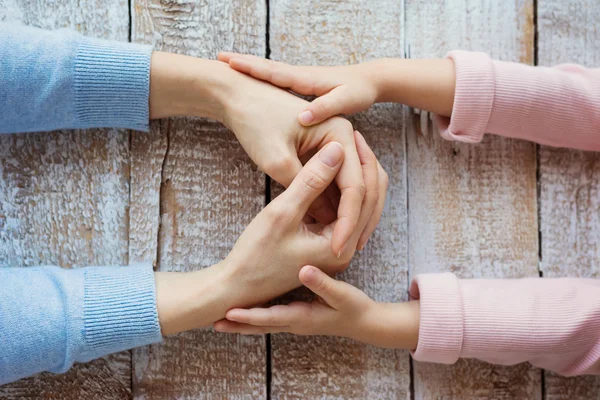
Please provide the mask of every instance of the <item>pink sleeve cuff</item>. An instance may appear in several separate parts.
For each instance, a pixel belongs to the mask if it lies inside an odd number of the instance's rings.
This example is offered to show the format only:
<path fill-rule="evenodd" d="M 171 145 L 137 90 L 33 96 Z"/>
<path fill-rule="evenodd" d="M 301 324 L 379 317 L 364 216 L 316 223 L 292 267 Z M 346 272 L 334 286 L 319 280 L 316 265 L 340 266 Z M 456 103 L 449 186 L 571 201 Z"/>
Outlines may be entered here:
<path fill-rule="evenodd" d="M 546 145 L 600 151 L 600 69 L 590 69 L 570 64 L 560 65 L 553 68 L 543 67 L 534 67 L 524 64 L 491 60 L 485 53 L 454 51 L 447 56 L 455 62 L 456 80 L 454 103 L 451 118 L 435 116 L 442 138 L 470 143 L 482 141 L 484 132 L 531 141 Z"/>
<path fill-rule="evenodd" d="M 487 54 L 478 52 L 452 51 L 446 56 L 454 61 L 456 73 L 456 85 L 453 110 L 451 118 L 444 117 L 436 115 L 435 118 L 441 135 L 444 139 L 472 143 L 481 142 L 491 115 L 494 97 L 495 81 L 494 83 L 493 61 Z"/>
<path fill-rule="evenodd" d="M 450 364 L 455 363 L 460 355 L 463 339 L 463 305 L 459 287 L 459 282 L 455 275 L 450 273 L 441 274 L 425 274 L 417 276 L 411 283 L 410 292 L 411 299 L 420 301 L 420 318 L 418 346 L 412 357 L 419 361 L 432 362 Z"/>
<path fill-rule="evenodd" d="M 413 356 L 416 360 L 449 364 L 456 362 L 458 358 L 475 358 L 496 364 L 509 365 L 525 362 L 566 375 L 600 374 L 600 280 L 562 278 L 558 279 L 536 278 L 514 279 L 481 279 L 459 280 L 451 273 L 418 275 L 413 281 L 410 288 L 410 298 L 420 301 L 420 319 L 418 344 Z"/>

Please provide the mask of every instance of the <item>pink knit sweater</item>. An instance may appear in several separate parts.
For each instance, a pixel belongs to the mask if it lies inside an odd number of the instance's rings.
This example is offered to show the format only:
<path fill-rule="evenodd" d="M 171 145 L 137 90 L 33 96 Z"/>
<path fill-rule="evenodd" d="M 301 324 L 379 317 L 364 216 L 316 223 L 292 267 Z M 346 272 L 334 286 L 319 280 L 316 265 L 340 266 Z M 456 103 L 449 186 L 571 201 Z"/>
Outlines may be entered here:
<path fill-rule="evenodd" d="M 527 361 L 536 366 L 566 375 L 600 374 L 600 280 L 567 278 L 559 279 L 536 278 L 513 280 L 459 280 L 452 273 L 419 275 L 412 283 L 410 290 L 411 299 L 420 299 L 421 315 L 419 341 L 414 356 L 419 361 L 454 363 L 459 357 L 476 358 L 494 363 L 509 365 Z M 480 142 L 485 132 L 533 141 L 541 144 L 600 151 L 600 69 L 588 69 L 575 65 L 561 65 L 554 68 L 536 67 L 491 60 L 486 54 L 457 51 L 449 54 L 456 64 L 456 89 L 452 118 L 435 117 L 441 133 L 445 139 L 467 142 Z"/>

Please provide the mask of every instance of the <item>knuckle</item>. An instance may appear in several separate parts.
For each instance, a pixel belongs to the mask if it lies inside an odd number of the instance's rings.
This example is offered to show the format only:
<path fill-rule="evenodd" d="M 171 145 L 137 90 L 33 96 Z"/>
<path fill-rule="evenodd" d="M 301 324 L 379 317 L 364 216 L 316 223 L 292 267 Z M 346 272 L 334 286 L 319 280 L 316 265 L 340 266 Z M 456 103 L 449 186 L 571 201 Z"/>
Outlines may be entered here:
<path fill-rule="evenodd" d="M 278 225 L 278 223 L 286 220 L 290 218 L 290 213 L 288 209 L 280 202 L 274 202 L 264 209 L 266 215 L 273 225 Z"/>
<path fill-rule="evenodd" d="M 279 158 L 266 161 L 263 165 L 265 172 L 270 175 L 276 172 L 281 171 L 285 171 L 293 169 L 294 165 L 294 161 L 295 161 L 293 157 L 289 155 L 286 155 Z"/>
<path fill-rule="evenodd" d="M 356 189 L 359 195 L 364 198 L 367 192 L 366 186 L 364 182 L 362 182 L 356 186 Z"/>
<path fill-rule="evenodd" d="M 328 292 L 330 289 L 330 285 L 328 281 L 327 281 L 325 277 L 322 277 L 317 285 L 317 290 L 320 292 Z"/>
<path fill-rule="evenodd" d="M 328 114 L 329 112 L 330 107 L 328 103 L 324 100 L 319 100 L 321 101 L 316 101 L 313 103 L 316 110 L 319 114 Z"/>
<path fill-rule="evenodd" d="M 335 129 L 342 131 L 347 131 L 351 133 L 355 130 L 354 129 L 352 123 L 346 119 L 341 117 L 339 117 L 335 119 L 334 123 Z"/>
<path fill-rule="evenodd" d="M 308 170 L 303 174 L 301 176 L 302 182 L 311 189 L 316 190 L 324 190 L 327 185 L 327 181 L 317 172 L 313 170 Z"/>

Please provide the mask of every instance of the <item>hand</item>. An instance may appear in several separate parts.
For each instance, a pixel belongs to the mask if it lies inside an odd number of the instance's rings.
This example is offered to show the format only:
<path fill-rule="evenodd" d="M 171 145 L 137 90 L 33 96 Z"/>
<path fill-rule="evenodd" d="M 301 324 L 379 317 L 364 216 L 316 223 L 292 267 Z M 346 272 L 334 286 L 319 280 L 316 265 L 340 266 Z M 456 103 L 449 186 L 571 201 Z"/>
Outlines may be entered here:
<path fill-rule="evenodd" d="M 300 125 L 294 117 L 309 103 L 293 95 L 268 84 L 251 78 L 232 69 L 225 63 L 166 53 L 154 52 L 152 58 L 150 85 L 150 117 L 157 118 L 178 115 L 189 115 L 210 117 L 219 120 L 232 130 L 250 157 L 262 170 L 287 188 L 302 167 L 302 162 L 328 143 L 336 141 L 344 146 L 345 160 L 336 179 L 336 184 L 330 188 L 311 205 L 309 212 L 317 221 L 326 224 L 338 219 L 331 243 L 332 249 L 337 255 L 346 246 L 357 227 L 359 217 L 368 205 L 364 201 L 367 178 L 362 175 L 351 124 L 342 118 L 334 118 L 319 125 L 307 128 Z M 388 178 L 379 164 L 374 190 L 384 199 L 386 187 L 382 184 Z M 363 247 L 376 225 L 370 223 L 358 244 Z M 377 214 L 375 207 L 365 211 L 375 220 L 379 220 L 382 207 Z"/>
<path fill-rule="evenodd" d="M 377 101 L 379 93 L 377 82 L 378 61 L 349 66 L 327 67 L 293 66 L 283 63 L 264 59 L 250 55 L 243 55 L 235 53 L 221 52 L 218 56 L 219 61 L 228 62 L 232 68 L 256 78 L 303 95 L 311 95 L 320 96 L 305 107 L 298 117 L 299 122 L 306 126 L 314 125 L 336 115 L 343 114 L 350 114 L 366 110 Z"/>
<path fill-rule="evenodd" d="M 321 149 L 303 168 L 287 190 L 260 212 L 244 231 L 227 257 L 220 264 L 198 271 L 184 274 L 176 273 L 156 273 L 157 305 L 162 332 L 166 335 L 208 325 L 224 317 L 226 311 L 231 308 L 248 306 L 272 299 L 300 285 L 296 275 L 305 262 L 317 262 L 331 273 L 338 271 L 354 254 L 353 248 L 338 257 L 331 252 L 330 241 L 335 222 L 326 226 L 322 224 L 307 224 L 303 220 L 309 206 L 331 183 L 341 167 L 344 157 L 343 147 L 334 141 Z"/>
<path fill-rule="evenodd" d="M 287 190 L 270 203 L 250 224 L 242 234 L 229 254 L 223 262 L 230 280 L 235 287 L 230 292 L 236 296 L 232 301 L 236 307 L 246 307 L 261 304 L 300 286 L 297 274 L 305 264 L 319 265 L 325 272 L 333 274 L 342 270 L 348 265 L 365 228 L 373 223 L 368 212 L 362 212 L 359 219 L 357 229 L 350 238 L 349 244 L 343 252 L 336 254 L 332 252 L 330 242 L 339 219 L 328 225 L 317 223 L 307 223 L 304 217 L 310 205 L 327 187 L 341 168 L 343 151 L 339 143 L 333 142 L 321 149 L 302 169 Z M 363 140 L 357 140 L 357 147 L 364 174 L 371 186 L 376 186 L 377 166 L 374 155 Z M 380 201 L 376 191 L 371 187 L 367 187 L 364 210 L 374 208 L 373 204 Z"/>
<path fill-rule="evenodd" d="M 321 335 L 346 337 L 379 347 L 415 349 L 418 343 L 419 305 L 418 301 L 396 304 L 376 303 L 363 292 L 347 283 L 335 280 L 313 266 L 306 266 L 300 270 L 299 281 L 321 298 L 311 302 L 294 302 L 288 305 L 277 305 L 269 308 L 233 309 L 226 313 L 227 320 L 218 321 L 214 326 L 215 330 L 223 332 L 250 334 L 259 334 L 287 332 L 300 335 Z"/>
<path fill-rule="evenodd" d="M 337 220 L 331 241 L 332 251 L 336 254 L 343 252 L 353 234 L 358 229 L 359 218 L 364 212 L 374 222 L 365 226 L 362 237 L 356 244 L 360 250 L 365 245 L 380 218 L 387 188 L 387 176 L 374 156 L 369 156 L 369 162 L 373 162 L 375 172 L 367 177 L 361 171 L 361 165 L 352 126 L 347 120 L 340 118 L 332 118 L 318 125 L 307 127 L 300 126 L 294 116 L 306 106 L 307 102 L 269 84 L 250 78 L 243 74 L 230 70 L 235 74 L 231 78 L 231 85 L 236 88 L 225 101 L 224 124 L 233 131 L 246 151 L 259 167 L 277 181 L 287 187 L 302 168 L 301 160 L 332 141 L 342 143 L 345 155 L 344 163 L 335 179 L 337 186 L 329 189 L 328 193 L 334 192 L 328 197 L 320 196 L 309 209 L 309 214 L 319 222 L 327 224 L 336 219 L 337 208 Z M 380 201 L 370 203 L 364 201 L 367 186 Z M 338 187 L 341 194 L 339 198 L 336 194 Z"/>

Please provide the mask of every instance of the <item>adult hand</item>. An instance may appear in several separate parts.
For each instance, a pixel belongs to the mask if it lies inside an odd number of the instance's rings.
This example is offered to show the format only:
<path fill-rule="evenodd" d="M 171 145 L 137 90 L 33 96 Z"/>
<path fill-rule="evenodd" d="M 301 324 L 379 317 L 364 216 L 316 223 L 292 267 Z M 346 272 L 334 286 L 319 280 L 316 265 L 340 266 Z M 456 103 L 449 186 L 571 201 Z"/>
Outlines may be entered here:
<path fill-rule="evenodd" d="M 326 273 L 333 274 L 342 270 L 347 266 L 354 253 L 363 231 L 371 222 L 370 215 L 365 211 L 361 213 L 356 232 L 351 236 L 348 247 L 340 254 L 336 254 L 331 251 L 331 239 L 339 219 L 328 225 L 317 223 L 306 223 L 304 217 L 310 205 L 331 183 L 342 166 L 343 148 L 339 143 L 334 142 L 328 144 L 315 155 L 301 170 L 287 190 L 270 203 L 251 223 L 239 238 L 231 252 L 224 261 L 225 267 L 230 271 L 229 275 L 236 288 L 234 291 L 240 295 L 235 307 L 243 307 L 268 301 L 301 285 L 297 275 L 305 264 L 317 265 Z M 376 208 L 382 205 L 377 191 L 372 189 L 377 186 L 377 165 L 373 154 L 364 141 L 359 136 L 357 141 L 361 165 L 364 175 L 371 184 L 366 193 L 364 210 Z"/>
<path fill-rule="evenodd" d="M 354 253 L 363 231 L 376 222 L 366 210 L 383 208 L 383 200 L 374 189 L 379 186 L 387 187 L 386 177 L 380 183 L 377 178 L 378 168 L 374 155 L 360 134 L 355 132 L 357 148 L 363 174 L 366 178 L 367 188 L 362 210 L 356 230 L 351 237 L 347 248 L 340 255 L 331 252 L 331 240 L 338 220 L 326 225 L 319 223 L 307 223 L 304 217 L 309 207 L 334 179 L 344 163 L 343 147 L 337 142 L 327 144 L 304 166 L 288 188 L 259 213 L 242 234 L 227 257 L 217 265 L 190 274 L 157 273 L 157 300 L 160 323 L 165 335 L 208 325 L 224 318 L 227 310 L 238 307 L 248 307 L 268 301 L 299 286 L 298 273 L 305 264 L 318 265 L 327 273 L 333 274 L 342 270 L 347 266 Z"/>
<path fill-rule="evenodd" d="M 372 175 L 373 182 L 368 182 L 362 173 L 351 124 L 343 118 L 332 118 L 318 125 L 305 127 L 298 123 L 296 116 L 309 103 L 291 94 L 234 70 L 225 63 L 166 53 L 154 52 L 152 60 L 150 90 L 150 114 L 152 119 L 175 115 L 191 115 L 212 117 L 222 122 L 232 130 L 250 157 L 262 170 L 287 188 L 302 167 L 302 161 L 333 140 L 339 143 L 344 147 L 345 159 L 333 186 L 327 190 L 327 196 L 321 195 L 309 208 L 309 214 L 319 222 L 327 224 L 337 219 L 331 243 L 334 254 L 341 253 L 357 229 L 359 216 L 366 212 L 375 221 L 379 220 L 382 208 L 378 209 L 364 202 L 365 188 L 369 185 L 384 201 L 386 186 L 379 183 L 386 180 L 387 176 L 376 160 L 377 174 Z M 362 249 L 377 223 L 367 226 L 363 236 L 357 244 Z"/>
<path fill-rule="evenodd" d="M 370 204 L 363 202 L 368 185 L 384 203 L 387 186 L 382 183 L 387 181 L 387 176 L 374 156 L 373 161 L 376 173 L 367 177 L 362 172 L 352 125 L 346 119 L 335 117 L 315 126 L 305 127 L 299 124 L 296 118 L 297 113 L 308 105 L 306 101 L 270 85 L 236 72 L 234 83 L 236 89 L 226 103 L 224 122 L 235 134 L 249 155 L 261 169 L 277 181 L 287 187 L 302 168 L 302 159 L 334 140 L 343 146 L 345 157 L 344 162 L 335 180 L 337 186 L 333 191 L 333 196 L 320 196 L 309 209 L 309 214 L 322 224 L 330 222 L 337 219 L 331 242 L 332 249 L 335 254 L 343 252 L 353 234 L 358 228 L 359 217 L 364 213 L 372 217 L 375 223 L 366 226 L 360 241 L 356 243 L 360 249 L 365 245 L 380 218 L 383 207 L 375 208 L 378 203 Z M 338 188 L 341 196 L 336 198 L 335 193 Z"/>

